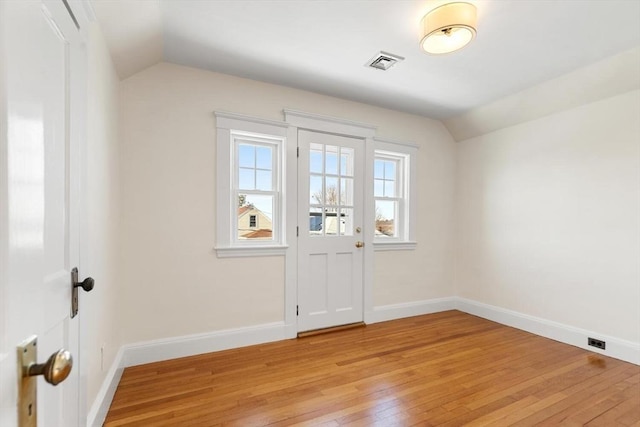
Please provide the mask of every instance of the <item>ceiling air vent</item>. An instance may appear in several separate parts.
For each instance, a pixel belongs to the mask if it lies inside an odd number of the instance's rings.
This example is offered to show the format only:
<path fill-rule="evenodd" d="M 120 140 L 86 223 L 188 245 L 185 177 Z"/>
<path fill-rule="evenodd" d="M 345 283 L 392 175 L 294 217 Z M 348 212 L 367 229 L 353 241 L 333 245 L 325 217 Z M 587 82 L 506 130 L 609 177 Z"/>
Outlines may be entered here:
<path fill-rule="evenodd" d="M 399 62 L 405 59 L 397 55 L 395 55 L 381 51 L 368 61 L 365 65 L 369 67 L 385 71 L 392 67 L 398 62 Z"/>

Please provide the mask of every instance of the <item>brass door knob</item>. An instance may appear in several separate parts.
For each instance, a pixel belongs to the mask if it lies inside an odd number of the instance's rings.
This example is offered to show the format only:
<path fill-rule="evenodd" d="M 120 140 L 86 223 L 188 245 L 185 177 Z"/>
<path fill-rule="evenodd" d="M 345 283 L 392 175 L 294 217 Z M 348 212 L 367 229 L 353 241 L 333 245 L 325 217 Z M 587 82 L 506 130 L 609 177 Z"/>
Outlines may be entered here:
<path fill-rule="evenodd" d="M 56 352 L 43 364 L 33 364 L 28 367 L 27 374 L 29 376 L 43 375 L 45 380 L 54 386 L 65 380 L 68 376 L 72 369 L 73 363 L 73 359 L 71 353 L 65 349 L 61 349 Z"/>
<path fill-rule="evenodd" d="M 364 242 L 360 241 L 357 241 L 355 244 L 356 248 L 362 248 L 364 246 Z"/>

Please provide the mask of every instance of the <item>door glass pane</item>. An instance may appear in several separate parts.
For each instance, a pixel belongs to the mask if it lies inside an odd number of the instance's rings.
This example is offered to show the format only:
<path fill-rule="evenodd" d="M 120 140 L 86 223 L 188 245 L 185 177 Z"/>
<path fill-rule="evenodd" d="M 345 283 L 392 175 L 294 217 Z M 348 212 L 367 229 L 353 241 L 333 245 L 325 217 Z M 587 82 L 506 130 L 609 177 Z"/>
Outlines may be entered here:
<path fill-rule="evenodd" d="M 342 208 L 340 212 L 340 235 L 348 236 L 352 236 L 354 227 L 353 224 L 353 208 Z"/>
<path fill-rule="evenodd" d="M 395 225 L 396 223 L 397 201 L 377 200 L 375 202 L 375 237 L 396 237 L 397 231 Z"/>
<path fill-rule="evenodd" d="M 314 204 L 323 204 L 322 178 L 322 176 L 312 175 L 310 177 L 310 196 L 309 203 Z"/>
<path fill-rule="evenodd" d="M 338 208 L 328 208 L 325 214 L 325 227 L 324 231 L 325 235 L 329 236 L 333 236 L 338 235 L 339 231 L 340 223 L 338 215 Z"/>
<path fill-rule="evenodd" d="M 341 168 L 340 173 L 343 176 L 353 176 L 353 161 L 354 151 L 352 148 L 348 148 L 342 147 L 341 150 L 341 159 L 340 164 Z"/>
<path fill-rule="evenodd" d="M 312 236 L 318 236 L 323 234 L 323 208 L 311 207 L 309 215 L 309 234 Z"/>
<path fill-rule="evenodd" d="M 310 144 L 310 173 L 323 173 L 323 163 L 322 144 Z"/>
<path fill-rule="evenodd" d="M 273 240 L 272 232 L 273 226 L 272 227 L 274 197 L 270 195 L 240 194 L 239 199 L 241 206 L 238 207 L 237 232 L 237 238 L 240 240 L 252 239 L 261 240 Z"/>
<path fill-rule="evenodd" d="M 355 149 L 334 145 L 310 144 L 309 211 L 309 231 L 311 236 L 330 236 L 353 235 L 354 173 L 354 161 Z"/>
<path fill-rule="evenodd" d="M 325 177 L 325 205 L 339 205 L 338 177 Z"/>
<path fill-rule="evenodd" d="M 326 151 L 326 168 L 325 173 L 329 174 L 338 175 L 338 147 L 334 146 L 327 145 L 325 149 Z"/>
<path fill-rule="evenodd" d="M 341 192 L 340 196 L 342 205 L 353 206 L 354 201 L 353 200 L 353 178 L 341 178 Z"/>

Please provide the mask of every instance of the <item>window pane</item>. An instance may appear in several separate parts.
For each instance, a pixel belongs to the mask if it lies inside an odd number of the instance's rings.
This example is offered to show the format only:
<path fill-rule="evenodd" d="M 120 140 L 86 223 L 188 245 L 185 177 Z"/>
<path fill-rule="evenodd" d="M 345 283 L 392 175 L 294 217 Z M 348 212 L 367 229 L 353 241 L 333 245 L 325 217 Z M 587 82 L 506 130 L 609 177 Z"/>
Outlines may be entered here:
<path fill-rule="evenodd" d="M 255 182 L 254 169 L 239 168 L 239 189 L 251 190 L 255 189 Z"/>
<path fill-rule="evenodd" d="M 396 162 L 392 161 L 386 161 L 385 164 L 385 179 L 395 179 L 396 175 Z"/>
<path fill-rule="evenodd" d="M 322 176 L 310 175 L 310 196 L 309 203 L 314 204 L 323 204 L 322 183 Z"/>
<path fill-rule="evenodd" d="M 272 161 L 272 155 L 273 149 L 269 147 L 261 146 L 256 146 L 256 167 L 261 169 L 265 169 L 272 170 L 273 166 Z"/>
<path fill-rule="evenodd" d="M 353 206 L 353 178 L 341 178 L 341 204 L 351 206 Z"/>
<path fill-rule="evenodd" d="M 338 178 L 334 177 L 325 177 L 325 205 L 335 205 L 339 204 L 338 183 Z"/>
<path fill-rule="evenodd" d="M 397 201 L 375 200 L 375 213 L 376 217 L 375 228 L 375 237 L 396 237 L 396 221 L 395 223 L 397 208 Z"/>
<path fill-rule="evenodd" d="M 272 171 L 256 170 L 256 189 L 261 190 L 267 191 L 271 191 L 273 187 L 272 176 Z"/>
<path fill-rule="evenodd" d="M 379 179 L 375 179 L 374 182 L 374 196 L 376 197 L 380 197 L 384 196 L 384 181 Z"/>
<path fill-rule="evenodd" d="M 272 224 L 273 216 L 273 196 L 267 195 L 255 195 L 249 194 L 244 196 L 244 205 L 238 208 L 238 222 L 237 237 L 241 240 L 249 239 L 260 240 L 272 240 L 273 228 Z M 242 200 L 241 195 L 238 199 Z"/>
<path fill-rule="evenodd" d="M 322 208 L 315 208 L 311 207 L 309 214 L 309 234 L 312 236 L 318 236 L 323 234 L 323 217 Z"/>
<path fill-rule="evenodd" d="M 351 236 L 353 235 L 353 208 L 342 208 L 340 214 L 340 235 Z"/>
<path fill-rule="evenodd" d="M 322 173 L 323 164 L 322 149 L 322 145 L 318 144 L 310 144 L 310 172 L 315 173 Z"/>
<path fill-rule="evenodd" d="M 239 167 L 255 168 L 255 146 L 246 144 L 238 144 L 238 153 Z"/>
<path fill-rule="evenodd" d="M 383 179 L 384 177 L 384 161 L 376 159 L 374 162 L 374 178 L 379 179 Z"/>
<path fill-rule="evenodd" d="M 395 181 L 385 180 L 384 183 L 384 196 L 387 197 L 396 197 L 395 192 Z"/>

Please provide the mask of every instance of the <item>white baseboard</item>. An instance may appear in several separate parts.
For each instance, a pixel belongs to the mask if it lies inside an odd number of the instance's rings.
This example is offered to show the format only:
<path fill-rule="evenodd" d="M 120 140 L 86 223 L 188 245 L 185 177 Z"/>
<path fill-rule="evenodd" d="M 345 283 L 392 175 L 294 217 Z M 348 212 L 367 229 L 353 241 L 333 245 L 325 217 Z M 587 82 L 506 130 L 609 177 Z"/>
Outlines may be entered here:
<path fill-rule="evenodd" d="M 119 351 L 88 414 L 87 425 L 91 427 L 97 427 L 102 426 L 109 409 L 122 374 L 126 367 L 183 357 L 212 352 L 287 339 L 286 328 L 284 322 L 273 323 L 241 328 L 224 330 L 201 334 L 197 334 L 125 345 Z"/>
<path fill-rule="evenodd" d="M 455 308 L 461 311 L 535 334 L 597 353 L 640 365 L 640 343 L 632 342 L 555 322 L 490 305 L 459 297 L 455 297 Z M 589 336 L 606 342 L 606 350 L 602 350 L 586 345 Z"/>
<path fill-rule="evenodd" d="M 121 347 L 116 356 L 105 378 L 94 402 L 89 411 L 87 418 L 87 426 L 92 427 L 101 427 L 105 420 L 112 401 L 124 369 L 122 364 L 124 349 Z"/>
<path fill-rule="evenodd" d="M 365 323 L 369 324 L 409 317 L 433 313 L 455 309 L 455 297 L 443 298 L 396 304 L 374 307 L 372 311 L 365 313 Z"/>
<path fill-rule="evenodd" d="M 217 331 L 206 333 L 149 341 L 124 346 L 123 366 L 126 367 L 206 353 L 287 339 L 284 321 L 274 323 Z"/>

